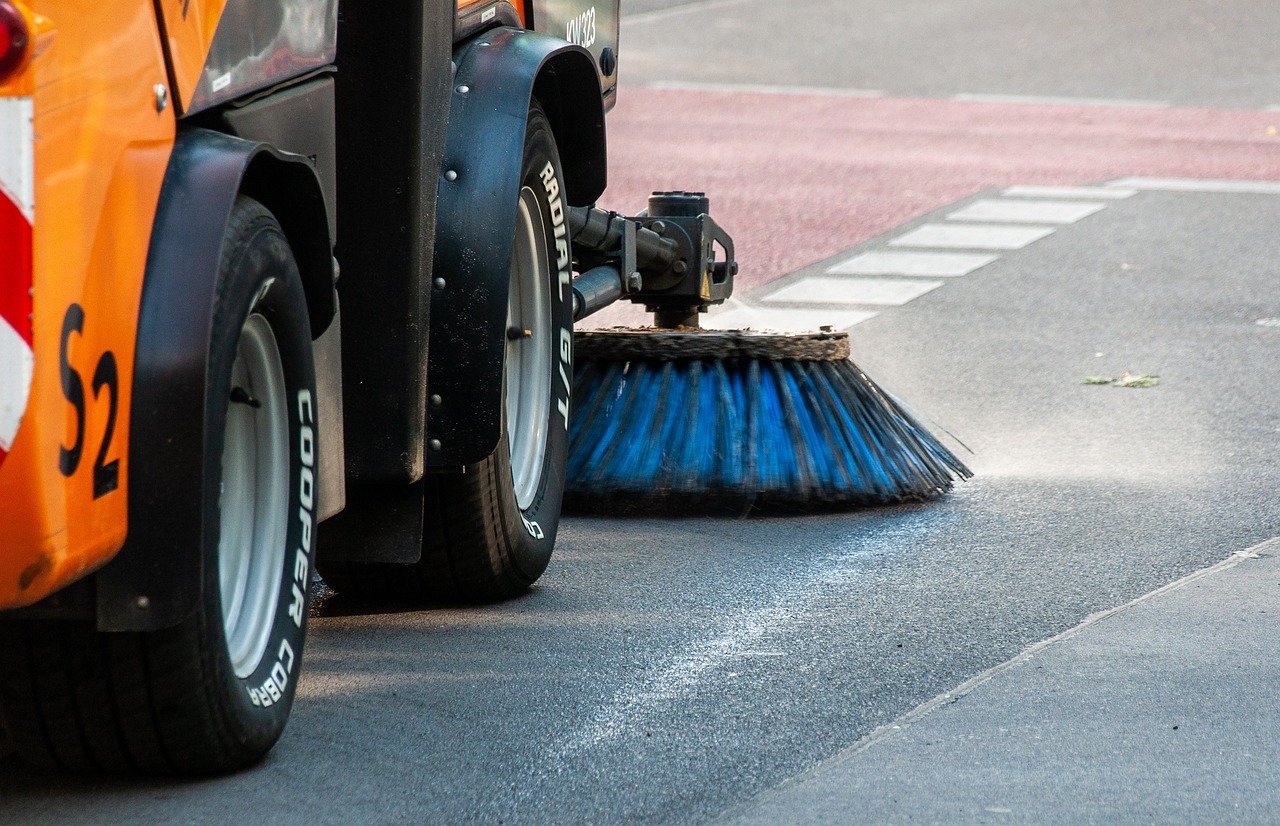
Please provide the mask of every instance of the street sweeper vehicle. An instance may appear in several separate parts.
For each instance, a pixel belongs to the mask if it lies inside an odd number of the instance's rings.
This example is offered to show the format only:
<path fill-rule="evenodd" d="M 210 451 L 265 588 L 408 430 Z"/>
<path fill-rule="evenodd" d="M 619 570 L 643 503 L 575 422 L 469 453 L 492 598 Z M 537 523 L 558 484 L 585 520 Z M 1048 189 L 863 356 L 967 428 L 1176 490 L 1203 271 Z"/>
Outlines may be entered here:
<path fill-rule="evenodd" d="M 681 468 L 680 485 L 664 481 L 686 450 L 761 437 L 771 423 L 746 410 L 765 391 L 767 414 L 819 425 L 832 445 L 869 414 L 814 410 L 843 392 L 813 366 L 848 359 L 842 333 L 785 339 L 782 351 L 755 334 L 698 335 L 697 314 L 730 295 L 736 266 L 733 246 L 699 193 L 656 193 L 644 214 L 630 219 L 595 207 L 606 186 L 605 116 L 618 90 L 618 0 L 382 0 L 0 0 L 0 737 L 33 763 L 76 770 L 201 774 L 234 770 L 259 760 L 282 734 L 300 674 L 313 573 L 344 595 L 406 602 L 495 600 L 524 591 L 548 565 L 566 492 L 608 502 L 637 493 L 775 491 L 835 501 L 873 498 L 843 457 L 825 464 L 768 446 L 767 467 L 804 464 L 800 477 L 763 476 L 753 451 L 728 446 L 733 462 Z M 575 371 L 574 321 L 623 298 L 655 312 L 658 336 L 596 334 Z M 917 489 L 888 480 L 876 497 L 915 498 L 950 486 L 949 465 L 910 442 L 932 474 Z M 803 372 L 828 389 L 778 402 Z M 626 406 L 631 376 L 667 376 Z M 903 429 L 922 439 L 909 421 L 869 450 L 878 457 Z M 616 445 L 646 450 L 657 463 L 628 460 Z M 606 451 L 569 460 L 571 440 Z M 589 388 L 589 408 L 573 402 L 575 388 Z"/>

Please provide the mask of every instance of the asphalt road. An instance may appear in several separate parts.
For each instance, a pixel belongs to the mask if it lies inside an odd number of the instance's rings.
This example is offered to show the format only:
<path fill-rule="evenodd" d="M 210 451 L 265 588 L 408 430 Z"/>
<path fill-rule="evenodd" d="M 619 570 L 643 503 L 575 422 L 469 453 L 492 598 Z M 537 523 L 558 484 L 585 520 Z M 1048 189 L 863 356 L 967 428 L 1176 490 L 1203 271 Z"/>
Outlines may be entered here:
<path fill-rule="evenodd" d="M 796 519 L 569 520 L 555 566 L 528 597 L 485 609 L 343 616 L 336 599 L 315 620 L 292 727 L 266 765 L 240 776 L 197 784 L 103 783 L 41 777 L 8 762 L 0 782 L 0 818 L 17 821 L 95 822 L 107 809 L 121 823 L 251 816 L 262 822 L 419 821 L 444 822 L 691 822 L 712 818 L 836 753 L 874 728 L 1083 618 L 1280 533 L 1275 504 L 1280 417 L 1271 401 L 1280 373 L 1278 329 L 1255 322 L 1277 313 L 1273 269 L 1280 196 L 1143 192 L 857 328 L 856 360 L 970 446 L 977 478 L 940 504 Z M 1159 373 L 1161 385 L 1147 389 L 1083 386 L 1081 376 L 1125 370 Z"/>
<path fill-rule="evenodd" d="M 1280 27 L 1280 6 L 1260 0 L 1128 0 L 1122 4 L 1103 0 L 946 0 L 808 0 L 802 4 L 755 0 L 623 0 L 624 9 L 633 9 L 632 23 L 624 26 L 622 79 L 634 83 L 686 81 L 812 86 L 879 91 L 896 96 L 944 98 L 956 95 L 1034 95 L 1075 98 L 1128 99 L 1196 107 L 1255 108 L 1280 104 L 1280 59 L 1273 46 Z"/>
<path fill-rule="evenodd" d="M 966 447 L 976 478 L 939 503 L 848 514 L 791 518 L 567 519 L 553 566 L 529 596 L 477 610 L 358 612 L 331 598 L 315 618 L 291 728 L 265 765 L 239 776 L 192 784 L 50 778 L 0 760 L 0 821 L 61 823 L 247 820 L 258 822 L 702 822 L 735 810 L 928 700 L 1080 621 L 1278 534 L 1280 327 L 1256 323 L 1279 316 L 1280 194 L 1140 191 L 901 306 L 884 307 L 854 329 L 854 359 Z M 946 98 L 966 92 L 1159 99 L 1210 106 L 1263 106 L 1278 62 L 1258 44 L 1280 29 L 1271 4 L 1237 4 L 1204 47 L 1214 59 L 1200 66 L 1175 56 L 1217 7 L 1150 3 L 1145 29 L 1102 3 L 1039 4 L 1034 14 L 1008 2 L 860 3 L 858 49 L 833 36 L 817 2 L 790 28 L 779 4 L 710 1 L 673 16 L 655 2 L 624 31 L 634 82 L 719 80 L 848 86 Z M 832 109 L 830 124 L 862 113 L 888 146 L 922 143 L 922 198 L 892 184 L 893 164 L 877 168 L 883 196 L 859 198 L 856 220 L 839 210 L 797 226 L 814 237 L 805 260 L 790 263 L 786 232 L 755 237 L 772 269 L 745 285 L 744 298 L 765 305 L 770 293 L 948 215 L 1011 184 L 1085 183 L 1137 173 L 1275 179 L 1265 113 L 1214 118 L 1170 111 L 1146 122 L 1128 109 L 1025 104 L 1019 145 L 1033 148 L 1059 125 L 1093 117 L 1108 129 L 1079 136 L 1080 164 L 1001 163 L 1008 142 L 976 140 L 958 152 L 920 138 L 919 120 L 941 112 L 955 137 L 988 136 L 1013 109 L 951 100 L 900 107 L 873 100 L 883 110 Z M 636 90 L 634 123 L 706 104 L 735 136 L 734 101 L 718 91 Z M 616 147 L 641 143 L 642 127 L 613 142 L 617 193 L 632 193 L 643 178 Z M 1142 390 L 1081 384 L 1084 375 L 1158 373 L 1160 385 Z M 697 68 L 668 51 L 713 25 Z M 684 147 L 728 167 L 708 128 Z M 801 184 L 778 175 L 770 183 L 784 205 L 805 200 Z M 783 104 L 760 104 L 781 134 L 796 121 Z M 858 131 L 817 137 L 851 158 Z M 1145 127 L 1155 130 L 1145 150 L 1115 151 Z M 1125 59 L 1089 60 L 1126 43 Z M 1043 56 L 1008 50 L 1025 37 Z M 866 193 L 853 172 L 835 182 Z"/>
<path fill-rule="evenodd" d="M 1274 781 L 1275 723 L 1280 717 L 1280 699 L 1273 690 L 1280 676 L 1280 649 L 1274 644 L 1280 623 L 1274 600 L 1280 580 L 1280 546 L 1274 539 L 1091 620 L 944 695 L 906 719 L 872 734 L 833 759 L 752 802 L 728 821 L 743 824 L 828 824 L 857 818 L 860 822 L 995 823 L 1270 823 L 1280 802 L 1280 789 Z"/>

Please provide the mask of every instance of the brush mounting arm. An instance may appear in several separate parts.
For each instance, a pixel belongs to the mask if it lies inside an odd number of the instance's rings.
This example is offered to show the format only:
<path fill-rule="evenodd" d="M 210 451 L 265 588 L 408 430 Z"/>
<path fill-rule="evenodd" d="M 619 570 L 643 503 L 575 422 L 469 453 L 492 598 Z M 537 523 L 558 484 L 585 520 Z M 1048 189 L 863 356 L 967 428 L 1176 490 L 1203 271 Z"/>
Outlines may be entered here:
<path fill-rule="evenodd" d="M 593 208 L 570 208 L 569 224 L 581 274 L 573 279 L 574 321 L 580 320 L 614 303 L 628 293 L 639 290 L 642 276 L 639 271 L 639 248 L 643 242 L 647 261 L 668 252 L 661 239 L 647 230 L 644 240 L 640 241 L 641 230 L 636 223 L 616 214 Z"/>
<path fill-rule="evenodd" d="M 644 226 L 637 220 L 593 207 L 571 207 L 569 211 L 569 226 L 576 252 L 588 251 L 613 256 L 621 253 L 629 232 L 634 233 L 636 271 L 666 269 L 674 261 L 677 251 L 677 243 Z"/>
<path fill-rule="evenodd" d="M 624 297 L 654 313 L 656 327 L 698 327 L 698 315 L 732 295 L 733 281 L 738 269 L 732 238 L 709 216 L 709 201 L 703 193 L 677 192 L 655 192 L 650 198 L 647 211 L 633 218 L 591 207 L 570 208 L 569 223 L 578 268 L 584 274 L 575 279 L 575 297 L 583 317 Z M 603 267 L 613 268 L 614 276 L 598 271 Z"/>

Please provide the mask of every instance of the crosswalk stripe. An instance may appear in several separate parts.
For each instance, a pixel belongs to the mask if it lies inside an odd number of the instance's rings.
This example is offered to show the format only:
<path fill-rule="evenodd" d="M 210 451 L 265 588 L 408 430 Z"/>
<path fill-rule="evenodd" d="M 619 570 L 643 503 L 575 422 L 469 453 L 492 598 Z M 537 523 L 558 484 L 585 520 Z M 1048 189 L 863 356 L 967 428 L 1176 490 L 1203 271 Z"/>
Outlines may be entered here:
<path fill-rule="evenodd" d="M 1105 208 L 1106 204 L 1099 202 L 1030 200 L 1022 199 L 980 199 L 947 216 L 947 220 L 958 221 L 994 221 L 1012 223 L 1043 224 L 1067 224 L 1076 222 Z"/>
<path fill-rule="evenodd" d="M 888 275 L 950 277 L 966 275 L 997 260 L 999 256 L 992 254 L 931 252 L 927 251 L 906 251 L 879 250 L 863 252 L 826 270 L 830 274 L 861 275 Z"/>
<path fill-rule="evenodd" d="M 768 295 L 764 300 L 775 303 L 787 302 L 832 305 L 841 304 L 899 306 L 941 286 L 945 282 L 907 279 L 829 276 L 812 276 L 788 285 Z"/>
<path fill-rule="evenodd" d="M 1125 189 L 1108 187 L 1019 185 L 1006 188 L 1002 194 L 1007 197 L 1050 198 L 1069 198 L 1104 200 L 1120 200 L 1129 198 L 1137 194 L 1137 189 Z"/>
<path fill-rule="evenodd" d="M 1054 227 L 1030 226 L 1014 226 L 995 224 L 925 224 L 891 241 L 889 246 L 902 247 L 917 247 L 951 249 L 1006 250 L 1020 249 L 1054 233 Z"/>
<path fill-rule="evenodd" d="M 794 332 L 818 330 L 825 325 L 836 329 L 847 329 L 877 316 L 875 311 L 843 309 L 805 309 L 774 307 L 764 307 L 731 300 L 724 305 L 714 308 L 702 318 L 702 325 L 707 328 L 727 330 L 749 328 L 759 330 L 789 331 Z"/>

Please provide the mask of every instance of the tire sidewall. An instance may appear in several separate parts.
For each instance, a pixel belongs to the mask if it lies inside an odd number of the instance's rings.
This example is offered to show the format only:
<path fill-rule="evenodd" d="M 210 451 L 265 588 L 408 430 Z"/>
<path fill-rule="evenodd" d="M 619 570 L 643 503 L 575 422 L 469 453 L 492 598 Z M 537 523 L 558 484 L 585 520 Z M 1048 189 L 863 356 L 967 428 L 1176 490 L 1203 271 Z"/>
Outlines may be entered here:
<path fill-rule="evenodd" d="M 209 656 L 214 685 L 214 701 L 232 735 L 249 749 L 265 751 L 280 736 L 289 714 L 300 670 L 309 608 L 309 581 L 315 530 L 317 445 L 315 380 L 309 321 L 299 272 L 288 243 L 276 220 L 262 206 L 243 198 L 239 200 L 224 247 L 211 340 L 206 397 L 203 618 L 202 639 Z M 220 504 L 219 499 L 225 423 L 230 402 L 231 372 L 242 328 L 252 312 L 268 319 L 280 353 L 289 421 L 289 486 L 286 547 L 270 637 L 259 664 L 248 677 L 238 677 L 230 660 L 222 615 L 219 572 Z"/>
<path fill-rule="evenodd" d="M 502 496 L 506 499 L 504 511 L 519 515 L 518 521 L 509 519 L 508 534 L 519 539 L 511 543 L 516 567 L 532 582 L 546 569 L 555 542 L 565 489 L 568 448 L 568 419 L 573 373 L 572 352 L 573 346 L 572 253 L 569 238 L 563 171 L 552 131 L 543 111 L 535 104 L 530 108 L 520 186 L 534 191 L 547 238 L 552 332 L 549 342 L 553 370 L 546 445 L 537 493 L 528 508 L 520 509 L 515 496 L 509 457 L 509 440 L 504 436 L 497 451 L 501 459 L 498 470 Z M 504 404 L 504 435 L 513 423 L 506 421 Z"/>

